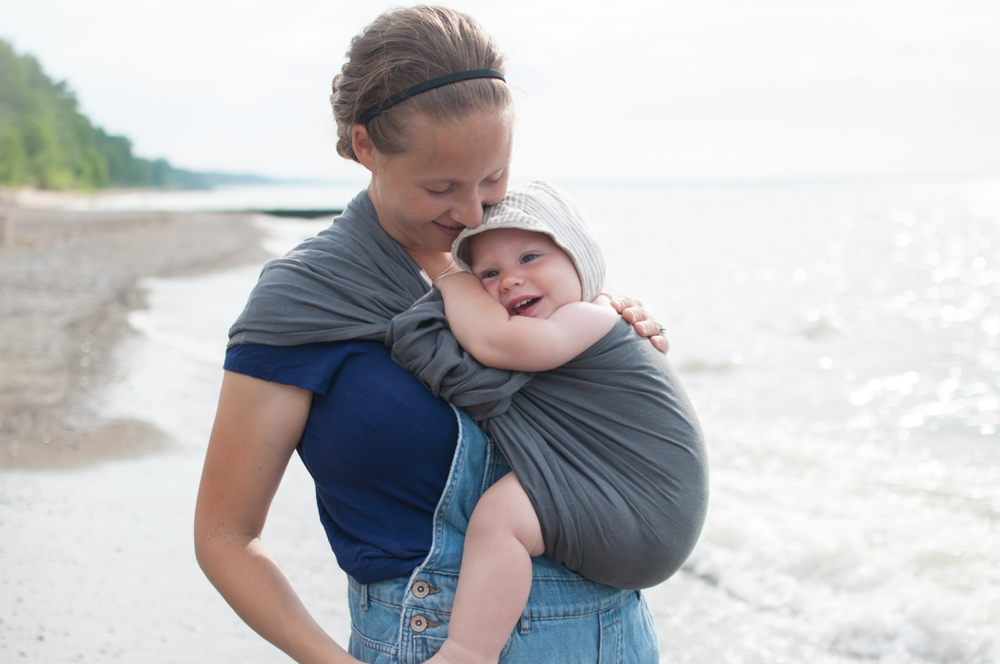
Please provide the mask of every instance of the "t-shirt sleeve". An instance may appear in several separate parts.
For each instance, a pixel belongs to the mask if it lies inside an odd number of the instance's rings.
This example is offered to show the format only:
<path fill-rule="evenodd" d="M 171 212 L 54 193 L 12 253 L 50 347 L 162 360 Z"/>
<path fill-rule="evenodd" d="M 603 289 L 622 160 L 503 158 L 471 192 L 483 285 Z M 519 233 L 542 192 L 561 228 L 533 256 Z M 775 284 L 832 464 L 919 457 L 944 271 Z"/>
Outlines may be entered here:
<path fill-rule="evenodd" d="M 350 352 L 349 342 L 323 342 L 289 346 L 275 346 L 249 343 L 232 346 L 227 351 L 224 366 L 225 370 L 272 382 L 295 386 L 324 396 L 328 393 L 333 378 Z"/>

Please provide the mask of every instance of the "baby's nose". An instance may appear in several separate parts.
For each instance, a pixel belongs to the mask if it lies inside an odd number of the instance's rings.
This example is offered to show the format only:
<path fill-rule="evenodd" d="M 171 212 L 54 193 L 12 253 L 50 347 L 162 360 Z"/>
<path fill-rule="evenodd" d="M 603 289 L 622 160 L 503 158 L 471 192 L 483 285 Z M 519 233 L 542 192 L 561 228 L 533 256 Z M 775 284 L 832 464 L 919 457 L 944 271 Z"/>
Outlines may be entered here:
<path fill-rule="evenodd" d="M 524 282 L 519 274 L 513 273 L 508 273 L 503 276 L 501 282 L 504 288 L 509 290 L 511 288 Z"/>

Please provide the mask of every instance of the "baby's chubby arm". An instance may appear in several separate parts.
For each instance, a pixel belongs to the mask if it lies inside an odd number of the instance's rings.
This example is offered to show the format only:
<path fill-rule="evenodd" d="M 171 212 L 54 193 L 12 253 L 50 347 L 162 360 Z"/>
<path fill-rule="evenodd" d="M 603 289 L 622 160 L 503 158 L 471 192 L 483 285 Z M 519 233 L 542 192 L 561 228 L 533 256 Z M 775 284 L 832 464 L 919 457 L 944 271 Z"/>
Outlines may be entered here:
<path fill-rule="evenodd" d="M 619 317 L 606 296 L 600 296 L 593 303 L 575 302 L 562 306 L 545 320 L 521 316 L 509 316 L 505 308 L 485 291 L 477 277 L 467 272 L 454 272 L 436 281 L 435 285 L 441 290 L 449 326 L 461 346 L 483 365 L 501 369 L 530 372 L 546 371 L 565 364 L 601 339 L 613 328 Z"/>

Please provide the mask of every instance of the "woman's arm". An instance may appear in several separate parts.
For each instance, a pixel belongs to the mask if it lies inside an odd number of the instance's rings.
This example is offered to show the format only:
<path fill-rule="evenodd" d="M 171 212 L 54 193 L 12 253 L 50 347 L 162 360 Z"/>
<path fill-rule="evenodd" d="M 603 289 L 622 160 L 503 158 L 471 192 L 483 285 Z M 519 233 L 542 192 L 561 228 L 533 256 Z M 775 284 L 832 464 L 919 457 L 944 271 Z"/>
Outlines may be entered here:
<path fill-rule="evenodd" d="M 239 616 L 258 633 L 298 662 L 336 664 L 355 661 L 323 631 L 307 610 L 263 544 L 261 537 L 269 508 L 289 460 L 302 435 L 311 405 L 311 392 L 295 387 L 266 381 L 227 371 L 224 376 L 218 409 L 207 452 L 197 502 L 194 527 L 196 556 L 205 574 Z"/>
<path fill-rule="evenodd" d="M 533 372 L 549 370 L 566 363 L 594 344 L 611 330 L 619 316 L 603 298 L 598 303 L 574 302 L 560 307 L 546 319 L 509 315 L 504 307 L 487 293 L 477 277 L 465 272 L 456 272 L 438 280 L 436 285 L 441 291 L 450 328 L 461 346 L 484 365 L 502 369 Z"/>

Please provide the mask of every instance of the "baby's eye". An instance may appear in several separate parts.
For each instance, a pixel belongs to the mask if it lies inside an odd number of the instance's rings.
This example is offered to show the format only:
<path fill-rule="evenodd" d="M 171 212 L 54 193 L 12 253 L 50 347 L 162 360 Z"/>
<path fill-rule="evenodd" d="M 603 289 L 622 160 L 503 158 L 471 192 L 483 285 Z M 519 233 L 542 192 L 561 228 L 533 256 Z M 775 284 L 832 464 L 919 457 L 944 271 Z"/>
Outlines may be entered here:
<path fill-rule="evenodd" d="M 534 253 L 527 253 L 521 257 L 521 263 L 526 263 L 531 261 L 538 257 L 538 255 Z"/>
<path fill-rule="evenodd" d="M 479 279 L 484 280 L 494 278 L 498 275 L 498 270 L 486 270 L 480 274 Z"/>

